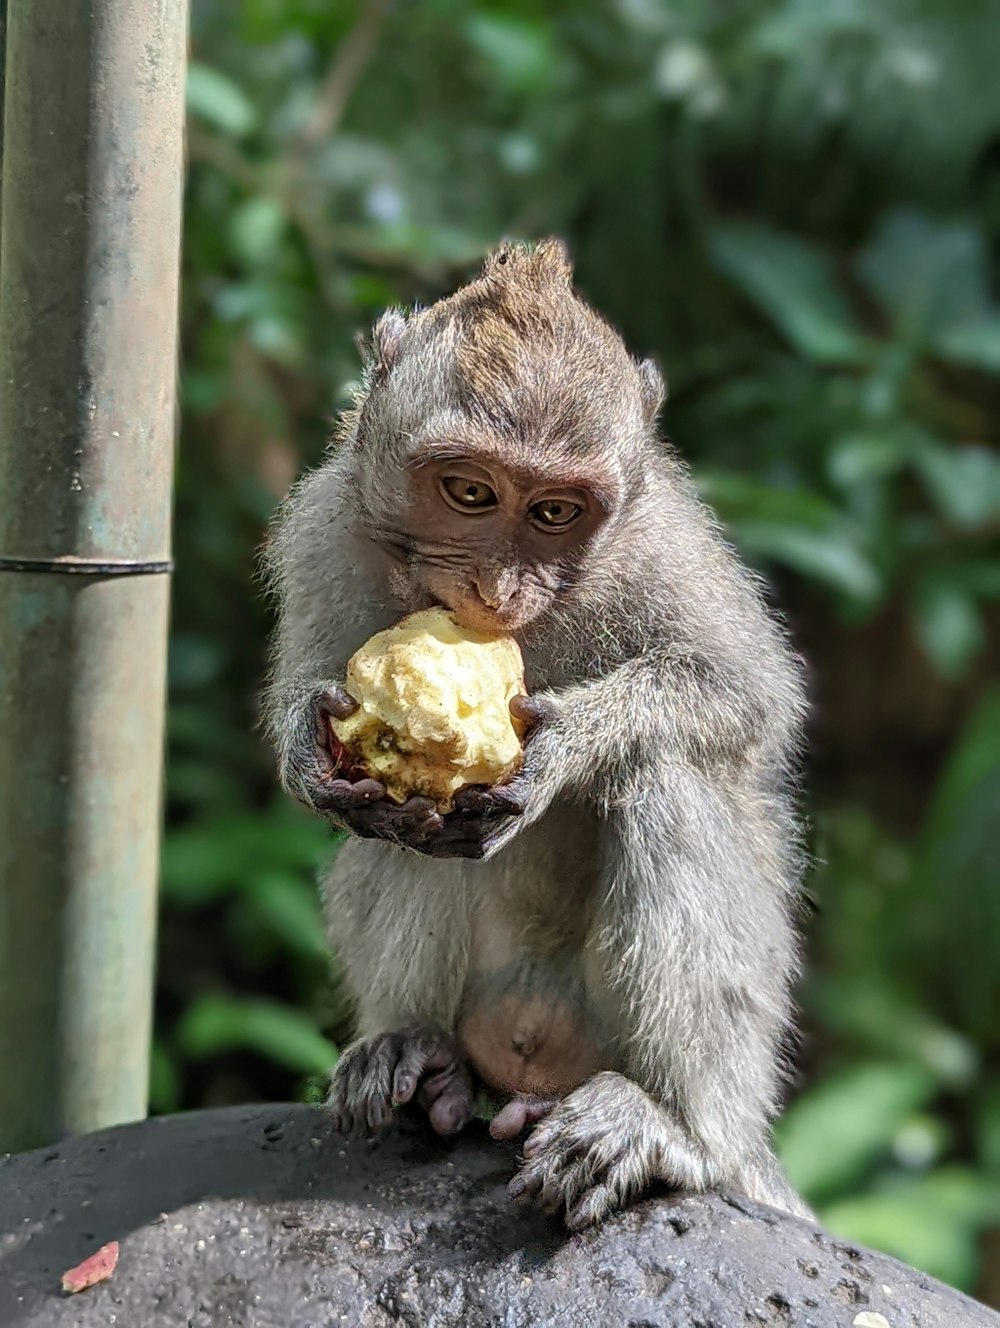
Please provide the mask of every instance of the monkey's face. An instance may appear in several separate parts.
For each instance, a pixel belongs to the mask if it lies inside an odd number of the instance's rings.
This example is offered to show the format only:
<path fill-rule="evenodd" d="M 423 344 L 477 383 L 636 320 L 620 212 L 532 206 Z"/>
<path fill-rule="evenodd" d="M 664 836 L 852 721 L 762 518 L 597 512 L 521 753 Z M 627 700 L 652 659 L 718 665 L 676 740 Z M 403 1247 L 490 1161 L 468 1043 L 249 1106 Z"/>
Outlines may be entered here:
<path fill-rule="evenodd" d="M 544 615 L 556 596 L 570 592 L 581 572 L 589 546 L 609 515 L 612 494 L 570 471 L 514 465 L 479 450 L 439 447 L 416 459 L 407 470 L 409 494 L 402 525 L 405 535 L 393 552 L 404 569 L 409 599 L 415 604 L 425 597 L 449 608 L 464 626 L 481 631 L 515 634 Z"/>

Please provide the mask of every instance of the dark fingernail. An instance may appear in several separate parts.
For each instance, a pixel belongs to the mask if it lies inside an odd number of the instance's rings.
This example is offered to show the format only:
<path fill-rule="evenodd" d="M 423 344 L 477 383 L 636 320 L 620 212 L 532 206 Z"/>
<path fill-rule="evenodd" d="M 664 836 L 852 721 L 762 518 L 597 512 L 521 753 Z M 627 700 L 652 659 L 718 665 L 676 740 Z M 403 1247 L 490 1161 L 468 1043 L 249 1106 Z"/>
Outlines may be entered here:
<path fill-rule="evenodd" d="M 345 690 L 339 687 L 327 689 L 319 698 L 317 704 L 321 712 L 335 719 L 347 719 L 359 709 L 359 703 Z"/>
<path fill-rule="evenodd" d="M 351 786 L 351 796 L 353 801 L 358 804 L 365 804 L 382 798 L 385 793 L 384 785 L 373 779 L 364 779 Z"/>
<path fill-rule="evenodd" d="M 396 1100 L 400 1102 L 405 1101 L 412 1095 L 414 1087 L 414 1082 L 412 1076 L 406 1075 L 399 1079 L 396 1086 Z"/>
<path fill-rule="evenodd" d="M 529 726 L 538 723 L 544 716 L 546 708 L 544 703 L 535 698 L 524 695 L 519 695 L 512 698 L 509 703 L 509 710 L 513 716 Z"/>
<path fill-rule="evenodd" d="M 528 1187 L 526 1181 L 520 1178 L 513 1178 L 508 1185 L 508 1195 L 513 1201 L 517 1201 L 521 1199 L 526 1195 Z"/>

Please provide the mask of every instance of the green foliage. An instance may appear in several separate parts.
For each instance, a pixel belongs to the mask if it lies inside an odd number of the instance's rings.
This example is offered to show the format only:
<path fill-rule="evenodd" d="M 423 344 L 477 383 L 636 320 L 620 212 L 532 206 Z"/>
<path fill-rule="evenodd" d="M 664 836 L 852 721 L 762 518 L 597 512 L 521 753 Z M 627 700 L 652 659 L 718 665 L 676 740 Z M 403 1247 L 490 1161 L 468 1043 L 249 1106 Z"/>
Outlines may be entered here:
<path fill-rule="evenodd" d="M 666 423 L 736 545 L 769 576 L 813 667 L 817 711 L 808 770 L 817 856 L 805 1007 L 804 1084 L 778 1134 L 789 1168 L 835 1231 L 880 1245 L 969 1289 L 976 1285 L 979 1233 L 1000 1223 L 1000 911 L 991 844 L 1000 805 L 1000 702 L 983 687 L 1000 594 L 998 433 L 1000 174 L 995 146 L 1000 94 L 984 8 L 941 0 L 891 0 L 879 5 L 761 0 L 742 5 L 620 0 L 615 5 L 433 2 L 390 9 L 305 0 L 194 0 L 183 300 L 182 429 L 177 492 L 177 574 L 170 670 L 168 805 L 153 1102 L 158 1110 L 304 1092 L 350 1029 L 339 984 L 328 985 L 314 873 L 333 848 L 323 828 L 275 795 L 270 760 L 254 727 L 270 608 L 255 583 L 256 553 L 275 503 L 301 468 L 313 463 L 359 369 L 352 338 L 387 304 L 429 300 L 465 276 L 496 238 L 562 232 L 572 244 L 580 286 L 671 379 Z"/>

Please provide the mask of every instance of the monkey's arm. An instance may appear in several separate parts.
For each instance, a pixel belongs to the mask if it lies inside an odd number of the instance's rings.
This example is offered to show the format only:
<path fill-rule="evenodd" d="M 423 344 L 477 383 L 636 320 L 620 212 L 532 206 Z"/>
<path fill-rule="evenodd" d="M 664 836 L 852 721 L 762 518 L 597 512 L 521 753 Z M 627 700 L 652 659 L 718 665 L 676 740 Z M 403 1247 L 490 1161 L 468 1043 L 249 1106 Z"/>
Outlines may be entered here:
<path fill-rule="evenodd" d="M 536 1130 L 524 1149 L 527 1162 L 513 1184 L 514 1196 L 567 1207 L 570 1226 L 583 1226 L 624 1202 L 656 1178 L 686 1190 L 729 1186 L 771 1205 L 808 1216 L 806 1208 L 784 1178 L 769 1145 L 769 1123 L 776 1106 L 778 1048 L 788 1017 L 788 981 L 795 968 L 794 942 L 786 911 L 789 864 L 781 862 L 780 836 L 754 806 L 752 796 L 724 798 L 701 773 L 665 761 L 646 782 L 645 793 L 610 813 L 607 871 L 596 938 L 622 1016 L 623 1074 L 602 1073 L 569 1095 Z"/>
<path fill-rule="evenodd" d="M 264 703 L 264 720 L 277 755 L 280 778 L 290 794 L 344 825 L 350 799 L 329 786 L 336 775 L 328 746 L 328 719 L 346 698 L 341 689 L 349 657 L 372 635 L 398 618 L 398 608 L 390 602 L 373 564 L 363 558 L 359 538 L 344 508 L 344 485 L 336 459 L 305 477 L 286 502 L 273 529 L 267 552 L 268 572 L 280 606 Z M 358 795 L 359 805 L 364 805 L 364 788 Z"/>
<path fill-rule="evenodd" d="M 779 766 L 802 708 L 797 676 L 780 657 L 754 661 L 755 671 L 708 661 L 694 654 L 652 651 L 639 659 L 627 661 L 600 679 L 531 696 L 536 726 L 526 746 L 524 767 L 511 783 L 491 790 L 473 789 L 455 798 L 459 812 L 450 819 L 430 850 L 443 855 L 488 857 L 500 850 L 521 827 L 537 821 L 560 794 L 568 792 L 605 814 L 642 794 L 644 779 L 662 762 L 713 770 L 741 765 L 751 749 Z"/>

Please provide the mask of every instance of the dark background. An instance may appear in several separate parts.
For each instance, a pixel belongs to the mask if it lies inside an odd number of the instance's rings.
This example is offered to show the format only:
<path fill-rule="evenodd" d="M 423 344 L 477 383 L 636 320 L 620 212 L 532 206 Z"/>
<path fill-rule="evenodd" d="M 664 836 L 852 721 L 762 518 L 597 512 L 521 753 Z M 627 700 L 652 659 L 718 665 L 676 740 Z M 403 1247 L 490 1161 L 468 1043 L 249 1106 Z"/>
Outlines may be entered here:
<path fill-rule="evenodd" d="M 813 702 L 806 799 L 814 855 L 799 1077 L 778 1140 L 791 1175 L 833 1230 L 888 1250 L 1000 1305 L 1000 893 L 994 841 L 1000 822 L 1000 693 L 989 677 L 998 639 L 1000 112 L 997 5 L 830 0 L 468 4 L 455 0 L 360 5 L 321 0 L 194 0 L 184 277 L 182 395 L 170 684 L 168 794 L 153 1099 L 156 1111 L 307 1094 L 349 1027 L 334 973 L 330 981 L 313 877 L 332 847 L 325 830 L 279 795 L 255 719 L 271 612 L 254 567 L 270 512 L 295 475 L 316 460 L 359 367 L 352 340 L 388 303 L 428 302 L 468 276 L 498 237 L 566 237 L 583 293 L 621 327 L 635 352 L 657 356 L 671 384 L 664 422 L 744 556 L 763 569 L 811 667 Z"/>

